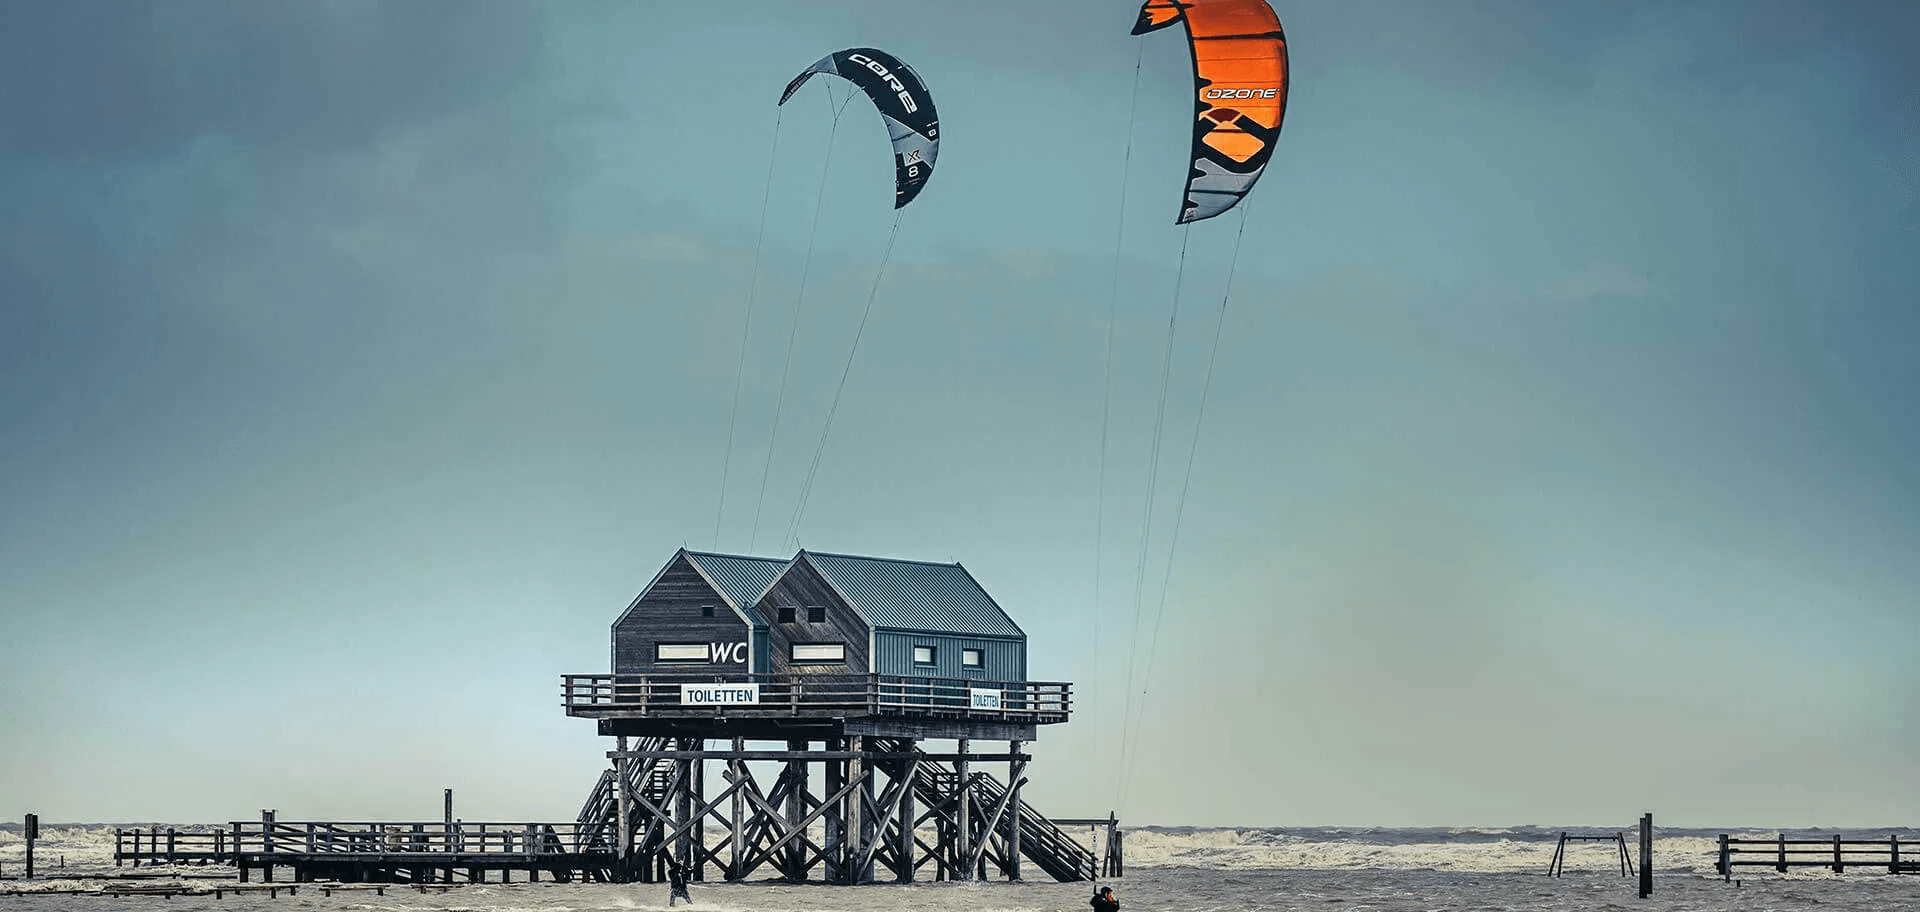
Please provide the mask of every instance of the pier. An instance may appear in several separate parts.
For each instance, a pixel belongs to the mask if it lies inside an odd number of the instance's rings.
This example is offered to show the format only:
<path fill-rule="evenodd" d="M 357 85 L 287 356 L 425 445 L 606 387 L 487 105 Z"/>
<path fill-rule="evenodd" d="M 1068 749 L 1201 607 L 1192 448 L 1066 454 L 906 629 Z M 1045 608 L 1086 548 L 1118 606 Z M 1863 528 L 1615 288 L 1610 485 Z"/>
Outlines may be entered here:
<path fill-rule="evenodd" d="M 215 864 L 237 866 L 241 883 L 260 871 L 263 882 L 273 882 L 276 869 L 290 870 L 293 882 L 328 880 L 352 883 L 480 883 L 497 874 L 499 883 L 511 882 L 513 872 L 523 872 L 525 881 L 537 881 L 544 872 L 552 881 L 612 881 L 616 861 L 612 845 L 570 823 L 278 821 L 270 811 L 258 822 L 236 822 L 207 831 L 116 829 L 114 859 L 117 866 Z"/>
<path fill-rule="evenodd" d="M 1837 834 L 1830 839 L 1789 839 L 1782 833 L 1771 839 L 1742 838 L 1720 834 L 1716 871 L 1729 881 L 1736 866 L 1770 867 L 1783 874 L 1793 867 L 1825 867 L 1836 873 L 1844 873 L 1849 866 L 1883 870 L 1889 874 L 1920 874 L 1920 855 L 1910 851 L 1904 858 L 1898 835 L 1890 835 L 1884 840 L 1844 839 Z"/>

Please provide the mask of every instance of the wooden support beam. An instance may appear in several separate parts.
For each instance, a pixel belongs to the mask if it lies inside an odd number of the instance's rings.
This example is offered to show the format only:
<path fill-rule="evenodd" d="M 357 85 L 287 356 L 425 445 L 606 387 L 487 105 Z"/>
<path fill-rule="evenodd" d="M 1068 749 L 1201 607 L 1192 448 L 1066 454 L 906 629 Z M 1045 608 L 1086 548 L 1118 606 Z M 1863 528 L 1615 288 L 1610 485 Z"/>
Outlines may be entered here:
<path fill-rule="evenodd" d="M 1021 805 L 1020 790 L 1024 782 L 1025 760 L 1014 760 L 1009 762 L 1009 776 L 1011 804 L 1014 810 L 1007 852 L 1007 860 L 1006 869 L 1009 880 L 1017 882 L 1021 880 L 1020 860 L 1021 854 L 1021 820 L 1019 812 Z M 1017 756 L 1021 754 L 1022 742 L 1016 740 L 1009 743 L 1009 754 Z"/>
<path fill-rule="evenodd" d="M 956 843 L 953 847 L 952 863 L 958 870 L 959 880 L 970 881 L 974 879 L 973 867 L 966 860 L 974 857 L 971 852 L 973 841 L 971 834 L 970 793 L 968 758 L 970 739 L 958 739 L 958 756 L 955 762 L 958 809 L 955 821 L 958 828 Z"/>

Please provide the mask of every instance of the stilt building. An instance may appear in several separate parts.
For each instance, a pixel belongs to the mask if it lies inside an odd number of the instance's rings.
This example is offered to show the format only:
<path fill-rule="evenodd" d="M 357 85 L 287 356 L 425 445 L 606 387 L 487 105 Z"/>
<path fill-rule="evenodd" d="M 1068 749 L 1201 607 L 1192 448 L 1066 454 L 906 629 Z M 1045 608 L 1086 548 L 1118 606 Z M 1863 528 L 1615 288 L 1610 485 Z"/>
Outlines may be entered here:
<path fill-rule="evenodd" d="M 583 808 L 577 824 L 615 853 L 621 879 L 660 880 L 670 862 L 685 865 L 693 879 L 765 876 L 844 883 L 884 880 L 1022 878 L 1028 863 L 1062 882 L 1118 873 L 1118 858 L 1100 858 L 1021 798 L 1037 727 L 1069 720 L 1070 685 L 1027 680 L 1026 634 L 962 565 L 803 551 L 786 559 L 680 550 L 612 623 L 611 673 L 563 676 L 564 705 L 569 715 L 597 720 L 599 734 L 617 739 L 606 770 Z M 928 741 L 954 741 L 953 750 L 930 751 Z"/>

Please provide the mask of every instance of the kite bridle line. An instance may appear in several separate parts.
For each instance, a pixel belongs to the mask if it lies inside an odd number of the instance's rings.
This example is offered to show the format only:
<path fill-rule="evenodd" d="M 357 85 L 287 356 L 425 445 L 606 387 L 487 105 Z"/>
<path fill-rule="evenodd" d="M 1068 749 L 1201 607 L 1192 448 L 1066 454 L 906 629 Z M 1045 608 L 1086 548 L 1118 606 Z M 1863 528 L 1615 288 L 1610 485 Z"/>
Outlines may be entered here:
<path fill-rule="evenodd" d="M 764 239 L 768 206 L 784 112 L 784 107 L 776 107 L 776 122 L 770 152 L 754 258 L 746 303 L 729 427 L 713 539 L 713 548 L 717 551 L 720 546 L 720 535 L 741 392 L 757 282 Z"/>
<path fill-rule="evenodd" d="M 1136 54 L 1117 218 L 1114 263 L 1110 291 L 1103 380 L 1103 397 L 1096 512 L 1096 540 L 1094 557 L 1093 632 L 1092 666 L 1089 700 L 1092 704 L 1094 716 L 1094 744 L 1101 743 L 1101 713 L 1099 695 L 1102 603 L 1101 599 L 1104 544 L 1104 504 L 1111 407 L 1111 385 L 1113 345 L 1117 320 L 1117 299 L 1124 230 L 1132 145 L 1137 117 L 1137 100 L 1145 43 L 1141 40 L 1136 42 Z"/>
<path fill-rule="evenodd" d="M 1123 705 L 1122 746 L 1120 760 L 1121 785 L 1128 764 L 1132 739 L 1126 737 L 1132 719 L 1133 685 L 1146 566 L 1157 481 L 1160 449 L 1169 386 L 1170 374 L 1190 232 L 1189 225 L 1180 227 L 1182 241 L 1164 352 L 1157 407 L 1149 455 L 1143 522 L 1136 572 L 1133 618 L 1129 639 L 1127 688 Z"/>
<path fill-rule="evenodd" d="M 832 82 L 825 82 L 828 104 L 832 120 L 826 155 L 822 167 L 799 291 L 797 295 L 776 404 L 756 507 L 754 524 L 748 542 L 749 551 L 753 549 L 765 501 L 766 485 L 774 457 L 780 416 L 784 402 L 784 395 L 790 371 L 792 357 L 814 253 L 818 227 L 824 200 L 824 192 L 831 162 L 840 114 L 853 96 L 853 91 L 835 109 L 832 96 Z"/>
<path fill-rule="evenodd" d="M 1250 195 L 1238 203 L 1242 220 L 1237 230 L 1218 313 L 1199 400 L 1198 409 L 1183 479 L 1176 501 L 1165 568 L 1149 637 L 1149 647 L 1139 689 L 1142 701 L 1141 712 L 1143 718 L 1157 643 L 1157 636 L 1164 609 L 1176 551 L 1185 501 L 1189 487 L 1214 367 L 1234 280 L 1238 257 L 1249 211 Z M 1130 790 L 1133 768 L 1123 763 L 1122 800 Z M 1132 730 L 1132 739 L 1137 742 L 1138 726 Z M 1127 750 L 1123 744 L 1123 757 Z"/>
<path fill-rule="evenodd" d="M 797 546 L 800 524 L 821 460 L 838 406 L 882 280 L 889 263 L 905 209 L 901 208 L 896 211 L 883 256 L 878 267 L 839 381 L 825 419 L 820 439 L 804 480 L 793 518 L 788 529 L 787 538 Z"/>

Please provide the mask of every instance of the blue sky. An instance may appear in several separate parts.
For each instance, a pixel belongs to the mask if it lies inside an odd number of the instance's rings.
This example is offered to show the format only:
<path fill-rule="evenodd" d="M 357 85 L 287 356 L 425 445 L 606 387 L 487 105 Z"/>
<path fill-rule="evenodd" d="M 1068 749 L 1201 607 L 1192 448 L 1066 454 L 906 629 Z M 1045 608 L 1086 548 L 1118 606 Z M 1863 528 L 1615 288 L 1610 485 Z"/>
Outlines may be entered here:
<path fill-rule="evenodd" d="M 903 217 L 797 533 L 808 548 L 962 561 L 1029 631 L 1034 677 L 1076 682 L 1076 721 L 1042 733 L 1031 796 L 1044 811 L 1173 824 L 1615 824 L 1649 810 L 1677 826 L 1893 825 L 1920 816 L 1920 431 L 1920 269 L 1915 266 L 1920 14 L 1904 3 L 1281 3 L 1296 80 L 1279 149 L 1244 211 L 1178 229 L 1191 74 L 1177 31 L 1130 38 L 1131 3 L 82 3 L 0 6 L 0 808 L 85 820 L 436 816 L 446 786 L 471 816 L 569 818 L 603 762 L 591 725 L 558 710 L 558 675 L 606 670 L 608 624 L 678 546 L 786 555 L 802 484 L 894 219 L 886 130 L 858 98 L 835 120 L 825 79 L 775 108 L 787 79 L 826 52 L 859 44 L 889 49 L 924 76 L 942 113 L 939 171 Z M 1151 537 L 1141 546 L 1154 410 L 1176 274 L 1183 276 Z M 1172 561 L 1169 538 L 1242 214 L 1245 228 Z M 1108 313 L 1116 315 L 1106 487 L 1098 485 Z M 744 372 L 736 373 L 757 243 L 762 249 Z M 822 209 L 803 301 L 798 299 L 816 198 Z"/>

